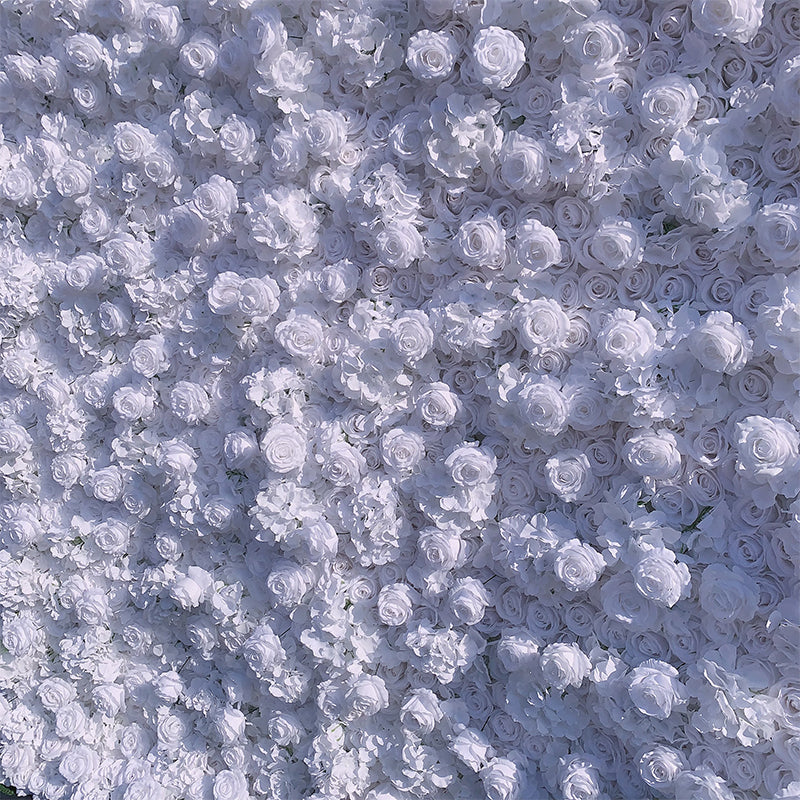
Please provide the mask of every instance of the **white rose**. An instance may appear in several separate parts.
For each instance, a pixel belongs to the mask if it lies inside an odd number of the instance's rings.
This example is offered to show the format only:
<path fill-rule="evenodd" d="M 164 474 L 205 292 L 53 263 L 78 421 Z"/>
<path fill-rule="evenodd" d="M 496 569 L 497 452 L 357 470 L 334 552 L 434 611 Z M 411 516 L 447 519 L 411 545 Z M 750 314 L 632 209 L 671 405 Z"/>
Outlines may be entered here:
<path fill-rule="evenodd" d="M 614 64 L 626 53 L 627 37 L 624 30 L 619 26 L 611 14 L 601 11 L 594 13 L 591 17 L 570 30 L 564 38 L 567 51 L 580 67 L 581 76 L 588 80 L 597 80 L 602 77 L 610 76 L 614 71 Z"/>
<path fill-rule="evenodd" d="M 568 760 L 564 758 L 560 759 L 562 766 L 560 784 L 563 800 L 597 800 L 600 796 L 600 780 L 599 773 L 592 759 L 581 757 L 575 757 Z"/>
<path fill-rule="evenodd" d="M 417 550 L 423 562 L 438 570 L 448 570 L 455 566 L 462 551 L 462 540 L 458 534 L 450 531 L 445 531 L 434 528 L 426 528 L 420 532 L 417 542 Z"/>
<path fill-rule="evenodd" d="M 475 38 L 472 48 L 473 68 L 476 76 L 481 83 L 493 89 L 505 89 L 513 82 L 525 62 L 525 48 L 523 42 L 512 32 L 495 26 L 491 26 L 481 30 Z"/>
<path fill-rule="evenodd" d="M 485 610 L 489 603 L 489 597 L 483 584 L 475 578 L 468 577 L 459 579 L 450 591 L 449 598 L 449 608 L 458 621 L 467 625 L 475 625 L 483 619 Z"/>
<path fill-rule="evenodd" d="M 520 775 L 520 770 L 514 762 L 506 758 L 494 758 L 488 765 L 481 770 L 480 774 L 487 800 L 516 800 L 520 795 L 521 784 Z"/>
<path fill-rule="evenodd" d="M 745 43 L 751 41 L 758 31 L 762 21 L 764 10 L 763 0 L 692 0 L 691 9 L 693 22 L 698 29 L 712 36 L 723 35 L 738 42 Z"/>
<path fill-rule="evenodd" d="M 259 627 L 247 640 L 242 647 L 242 654 L 249 667 L 259 676 L 270 673 L 285 661 L 286 655 L 280 641 L 269 626 L 264 625 Z"/>
<path fill-rule="evenodd" d="M 62 679 L 57 677 L 53 677 L 43 680 L 38 686 L 36 692 L 43 707 L 50 711 L 54 712 L 70 703 L 76 696 L 76 691 L 73 685 Z"/>
<path fill-rule="evenodd" d="M 577 644 L 557 643 L 546 646 L 540 655 L 539 668 L 543 685 L 561 692 L 569 686 L 579 687 L 591 670 L 591 662 Z"/>
<path fill-rule="evenodd" d="M 470 488 L 489 482 L 494 474 L 496 467 L 496 458 L 476 447 L 471 445 L 465 445 L 455 449 L 445 460 L 444 465 L 456 485 Z"/>
<path fill-rule="evenodd" d="M 661 133 L 671 133 L 686 126 L 696 113 L 699 96 L 695 87 L 691 81 L 679 75 L 670 74 L 660 77 L 653 78 L 643 88 L 639 102 L 640 108 L 639 118 L 645 128 Z"/>
<path fill-rule="evenodd" d="M 462 407 L 459 399 L 445 383 L 435 382 L 420 391 L 418 396 L 417 408 L 423 420 L 432 426 L 438 428 L 444 428 L 452 425 Z"/>
<path fill-rule="evenodd" d="M 330 302 L 341 303 L 350 298 L 357 289 L 360 276 L 360 271 L 353 263 L 345 259 L 324 267 L 316 277 L 316 284 L 321 294 Z"/>
<path fill-rule="evenodd" d="M 392 470 L 402 473 L 412 472 L 425 456 L 424 439 L 418 432 L 405 428 L 394 428 L 382 436 L 381 443 L 381 453 L 385 466 Z"/>
<path fill-rule="evenodd" d="M 645 365 L 655 350 L 656 330 L 650 322 L 643 317 L 637 317 L 634 311 L 627 309 L 617 309 L 605 324 L 597 338 L 598 350 L 601 355 L 626 367 L 636 367 Z"/>
<path fill-rule="evenodd" d="M 261 442 L 261 450 L 269 466 L 273 471 L 283 474 L 301 468 L 305 462 L 307 446 L 306 440 L 296 428 L 288 423 L 275 423 L 265 434 Z"/>
<path fill-rule="evenodd" d="M 294 606 L 300 603 L 310 587 L 307 573 L 304 568 L 290 561 L 283 561 L 271 571 L 267 581 L 267 588 L 279 604 L 288 607 Z"/>
<path fill-rule="evenodd" d="M 119 160 L 127 164 L 141 163 L 147 153 L 155 147 L 155 138 L 147 129 L 137 123 L 123 122 L 114 125 L 114 146 Z"/>
<path fill-rule="evenodd" d="M 347 125 L 344 117 L 340 112 L 321 109 L 311 114 L 304 130 L 305 140 L 309 151 L 316 159 L 334 159 L 338 157 L 347 141 Z"/>
<path fill-rule="evenodd" d="M 76 601 L 74 607 L 75 613 L 79 621 L 91 626 L 96 626 L 106 621 L 109 615 L 110 611 L 108 599 L 105 588 L 95 587 L 91 587 L 86 589 Z"/>
<path fill-rule="evenodd" d="M 408 43 L 406 55 L 406 65 L 417 80 L 428 81 L 440 80 L 447 77 L 452 71 L 459 48 L 455 39 L 446 33 L 440 33 L 427 30 L 419 30 L 411 36 Z"/>
<path fill-rule="evenodd" d="M 570 321 L 567 315 L 555 300 L 548 298 L 538 298 L 531 301 L 518 304 L 514 309 L 512 318 L 518 333 L 520 343 L 533 355 L 561 348 L 565 345 L 570 328 Z"/>
<path fill-rule="evenodd" d="M 240 300 L 240 289 L 243 279 L 236 272 L 223 272 L 216 276 L 212 285 L 208 292 L 208 304 L 212 312 L 216 314 L 229 314 L 237 310 Z"/>
<path fill-rule="evenodd" d="M 682 466 L 681 457 L 674 434 L 666 430 L 650 431 L 635 435 L 630 438 L 623 448 L 622 455 L 629 468 L 641 476 L 661 480 L 671 480 L 677 476 Z"/>
<path fill-rule="evenodd" d="M 688 348 L 705 369 L 730 375 L 738 373 L 744 368 L 753 351 L 753 343 L 745 327 L 740 322 L 735 322 L 728 312 L 712 311 L 703 318 L 702 323 L 690 332 L 688 338 Z"/>
<path fill-rule="evenodd" d="M 257 130 L 246 120 L 232 113 L 226 120 L 220 128 L 218 135 L 220 147 L 227 159 L 235 163 L 245 164 L 250 163 L 255 159 L 258 148 L 257 141 Z M 224 51 L 220 51 L 220 64 L 224 65 L 223 58 Z"/>
<path fill-rule="evenodd" d="M 294 313 L 291 317 L 277 325 L 275 331 L 275 337 L 278 343 L 292 356 L 306 360 L 315 360 L 319 355 L 322 349 L 323 339 L 323 327 L 320 321 L 315 317 L 305 313 Z"/>
<path fill-rule="evenodd" d="M 786 201 L 764 206 L 757 214 L 754 219 L 756 242 L 759 248 L 778 268 L 796 268 L 800 262 L 800 201 Z"/>
<path fill-rule="evenodd" d="M 185 381 L 178 381 L 169 393 L 169 407 L 173 414 L 187 424 L 195 424 L 207 417 L 211 410 L 210 399 L 204 388 L 196 383 Z"/>
<path fill-rule="evenodd" d="M 378 615 L 382 623 L 389 626 L 401 626 L 406 624 L 411 617 L 413 610 L 412 593 L 410 587 L 406 584 L 395 583 L 382 588 L 379 594 L 377 606 L 378 610 Z"/>
<path fill-rule="evenodd" d="M 800 55 L 795 55 L 786 59 L 777 69 L 773 68 L 775 77 L 774 92 L 772 96 L 772 101 L 775 108 L 782 114 L 795 122 L 800 122 Z"/>
<path fill-rule="evenodd" d="M 21 657 L 27 655 L 33 648 L 38 636 L 36 627 L 32 619 L 21 617 L 4 619 L 2 626 L 2 644 L 12 657 Z"/>
<path fill-rule="evenodd" d="M 85 466 L 85 462 L 80 458 L 76 456 L 68 454 L 58 454 L 53 459 L 51 466 L 51 470 L 53 478 L 58 484 L 68 489 L 76 483 L 77 483 L 83 473 Z"/>
<path fill-rule="evenodd" d="M 191 205 L 200 217 L 212 223 L 228 220 L 236 211 L 238 207 L 237 190 L 235 184 L 219 175 L 214 175 L 205 183 L 198 186 L 194 191 L 192 195 Z"/>
<path fill-rule="evenodd" d="M 219 707 L 213 714 L 211 719 L 214 730 L 222 743 L 229 746 L 244 737 L 246 719 L 244 715 L 240 710 L 229 705 Z"/>
<path fill-rule="evenodd" d="M 209 79 L 217 69 L 219 54 L 218 44 L 211 35 L 203 31 L 199 31 L 193 34 L 189 41 L 180 48 L 179 57 L 179 62 L 184 71 L 194 77 Z"/>
<path fill-rule="evenodd" d="M 22 454 L 32 445 L 33 441 L 25 428 L 12 420 L 0 420 L 0 456 L 9 456 Z"/>
<path fill-rule="evenodd" d="M 83 32 L 67 37 L 64 41 L 64 45 L 67 63 L 74 72 L 89 75 L 96 75 L 107 61 L 107 54 L 101 41 L 92 34 Z"/>
<path fill-rule="evenodd" d="M 675 562 L 674 554 L 664 548 L 660 548 L 644 555 L 638 562 L 633 571 L 634 582 L 637 589 L 644 597 L 658 604 L 670 608 L 682 598 L 688 594 L 690 583 L 690 576 L 688 568 L 685 564 Z"/>
<path fill-rule="evenodd" d="M 677 680 L 678 672 L 673 666 L 660 660 L 650 659 L 633 669 L 629 675 L 628 692 L 633 703 L 642 714 L 662 720 L 670 716 L 674 707 L 687 699 L 687 692 L 681 683 Z"/>
<path fill-rule="evenodd" d="M 678 774 L 684 770 L 687 765 L 684 757 L 677 749 L 664 745 L 657 745 L 643 753 L 639 759 L 639 774 L 647 785 L 660 791 L 668 791 Z"/>
<path fill-rule="evenodd" d="M 216 774 L 213 785 L 213 796 L 214 800 L 249 800 L 247 779 L 244 773 L 238 770 L 223 770 Z"/>
<path fill-rule="evenodd" d="M 503 182 L 513 191 L 535 193 L 547 186 L 550 176 L 549 159 L 544 146 L 539 142 L 516 131 L 512 131 L 509 135 L 504 138 L 502 150 L 499 155 L 500 165 L 500 175 Z"/>
<path fill-rule="evenodd" d="M 389 339 L 396 353 L 407 363 L 412 366 L 425 356 L 433 346 L 434 334 L 427 316 L 424 311 L 413 309 L 401 313 L 391 324 L 389 330 Z"/>
<path fill-rule="evenodd" d="M 565 428 L 568 412 L 568 405 L 566 397 L 562 394 L 559 383 L 547 375 L 535 380 L 528 381 L 519 394 L 519 409 L 523 420 L 538 433 L 553 436 L 557 435 Z"/>
<path fill-rule="evenodd" d="M 565 502 L 577 502 L 591 494 L 595 485 L 594 478 L 589 461 L 585 453 L 574 450 L 566 450 L 547 460 L 545 464 L 545 475 L 549 489 Z"/>
<path fill-rule="evenodd" d="M 246 317 L 266 319 L 271 316 L 278 310 L 280 290 L 277 283 L 272 278 L 265 277 L 261 278 L 249 278 L 241 281 L 238 291 L 239 295 L 238 302 L 239 309 Z"/>
<path fill-rule="evenodd" d="M 700 608 L 721 622 L 729 622 L 737 620 L 748 621 L 753 618 L 757 610 L 759 595 L 757 586 L 747 574 L 736 566 L 731 570 L 720 564 L 712 564 L 705 568 L 702 574 L 699 592 Z"/>
<path fill-rule="evenodd" d="M 641 262 L 643 255 L 643 236 L 638 227 L 629 221 L 614 218 L 603 221 L 592 236 L 587 245 L 588 256 L 598 265 L 610 269 L 630 269 L 635 267 Z"/>
<path fill-rule="evenodd" d="M 151 415 L 154 409 L 154 398 L 152 394 L 131 386 L 126 386 L 117 390 L 112 397 L 112 405 L 119 418 L 127 422 L 134 422 L 140 419 L 147 418 Z"/>
<path fill-rule="evenodd" d="M 505 234 L 497 219 L 489 215 L 477 217 L 462 224 L 454 241 L 454 252 L 462 261 L 470 266 L 497 269 L 501 267 L 505 260 Z"/>
<path fill-rule="evenodd" d="M 345 695 L 345 702 L 350 710 L 346 716 L 350 719 L 365 716 L 372 716 L 388 706 L 389 698 L 385 683 L 380 677 L 373 675 L 362 675 L 354 679 L 352 685 Z"/>
<path fill-rule="evenodd" d="M 604 558 L 591 545 L 581 542 L 577 539 L 571 539 L 560 546 L 555 557 L 554 568 L 557 576 L 570 592 L 584 591 L 594 585 L 605 567 Z"/>
<path fill-rule="evenodd" d="M 509 672 L 513 672 L 521 670 L 530 671 L 532 670 L 539 652 L 539 643 L 528 630 L 504 631 L 497 645 L 497 654 L 504 668 Z"/>
<path fill-rule="evenodd" d="M 753 483 L 769 485 L 773 492 L 792 498 L 797 494 L 799 486 L 798 475 L 800 468 L 800 435 L 790 422 L 780 418 L 772 419 L 759 416 L 749 416 L 737 424 L 737 456 L 736 469 L 744 477 Z"/>
<path fill-rule="evenodd" d="M 172 184 L 177 176 L 178 170 L 174 153 L 166 147 L 157 146 L 143 154 L 141 161 L 141 170 L 148 180 L 160 188 L 164 188 Z"/>
<path fill-rule="evenodd" d="M 98 255 L 86 253 L 79 255 L 72 259 L 66 267 L 64 277 L 67 285 L 79 292 L 97 291 L 103 287 L 105 266 L 103 261 Z"/>
<path fill-rule="evenodd" d="M 58 772 L 69 783 L 80 783 L 97 770 L 100 761 L 96 752 L 83 745 L 75 745 L 64 755 L 59 763 Z"/>
<path fill-rule="evenodd" d="M 112 502 L 118 499 L 122 493 L 124 486 L 124 476 L 120 469 L 114 466 L 110 466 L 103 469 L 98 470 L 89 476 L 88 481 L 88 487 L 95 498 L 105 502 Z"/>
<path fill-rule="evenodd" d="M 562 251 L 561 244 L 554 230 L 533 219 L 527 219 L 518 225 L 516 231 L 516 256 L 521 266 L 534 272 L 539 272 L 560 262 L 562 258 Z"/>
<path fill-rule="evenodd" d="M 69 158 L 54 172 L 53 179 L 56 190 L 62 197 L 69 198 L 86 194 L 92 186 L 92 172 L 84 163 Z"/>
<path fill-rule="evenodd" d="M 394 220 L 384 224 L 377 234 L 375 241 L 375 248 L 383 265 L 399 269 L 405 269 L 424 255 L 425 247 L 423 239 L 415 225 L 406 220 Z"/>
<path fill-rule="evenodd" d="M 182 17 L 178 7 L 154 3 L 146 9 L 142 24 L 142 29 L 146 36 L 158 44 L 166 48 L 177 48 L 183 38 L 184 30 Z"/>
<path fill-rule="evenodd" d="M 132 370 L 146 378 L 153 378 L 168 365 L 164 349 L 164 341 L 162 336 L 155 336 L 147 339 L 137 341 L 131 349 L 128 363 Z"/>
<path fill-rule="evenodd" d="M 76 702 L 72 702 L 56 710 L 55 719 L 54 730 L 57 736 L 61 738 L 74 740 L 79 739 L 85 732 L 88 722 L 88 717 L 82 706 Z"/>
<path fill-rule="evenodd" d="M 408 730 L 420 732 L 424 734 L 431 733 L 437 724 L 445 715 L 441 708 L 439 698 L 430 689 L 420 688 L 410 693 L 401 707 L 400 718 L 403 727 Z"/>

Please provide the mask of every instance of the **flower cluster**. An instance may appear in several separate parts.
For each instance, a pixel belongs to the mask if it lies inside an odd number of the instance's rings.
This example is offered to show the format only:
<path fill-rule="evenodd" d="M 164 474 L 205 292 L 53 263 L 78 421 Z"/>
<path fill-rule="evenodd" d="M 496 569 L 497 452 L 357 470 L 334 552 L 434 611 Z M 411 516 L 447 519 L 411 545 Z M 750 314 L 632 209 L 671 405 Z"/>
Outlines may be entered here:
<path fill-rule="evenodd" d="M 46 800 L 413 800 L 643 800 L 788 800 L 800 794 L 800 612 L 800 10 L 784 0 L 112 0 L 6 0 L 0 9 L 0 718 L 0 780 Z"/>

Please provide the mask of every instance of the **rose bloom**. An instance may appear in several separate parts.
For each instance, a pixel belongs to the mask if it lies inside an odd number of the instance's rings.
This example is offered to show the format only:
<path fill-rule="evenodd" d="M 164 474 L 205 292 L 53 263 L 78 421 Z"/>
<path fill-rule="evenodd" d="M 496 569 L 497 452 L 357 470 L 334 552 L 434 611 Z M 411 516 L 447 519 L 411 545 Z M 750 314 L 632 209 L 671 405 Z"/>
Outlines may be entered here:
<path fill-rule="evenodd" d="M 684 563 L 675 563 L 674 554 L 664 548 L 659 548 L 645 554 L 637 564 L 633 571 L 634 582 L 638 591 L 646 598 L 658 604 L 670 608 L 689 592 L 690 576 L 688 568 Z"/>
<path fill-rule="evenodd" d="M 403 703 L 400 714 L 400 719 L 404 729 L 424 733 L 431 733 L 436 725 L 443 716 L 443 712 L 441 708 L 439 699 L 435 693 L 428 689 L 420 688 L 410 693 Z"/>
<path fill-rule="evenodd" d="M 386 467 L 397 472 L 404 473 L 413 471 L 423 459 L 425 455 L 424 439 L 418 432 L 405 428 L 394 428 L 383 435 L 381 442 L 381 454 Z"/>
<path fill-rule="evenodd" d="M 663 791 L 669 790 L 677 775 L 685 769 L 687 765 L 684 757 L 677 749 L 664 745 L 658 745 L 643 753 L 639 759 L 639 773 L 646 784 L 655 789 Z"/>
<path fill-rule="evenodd" d="M 411 36 L 408 43 L 406 55 L 406 64 L 413 75 L 419 80 L 432 82 L 446 78 L 452 71 L 459 48 L 455 38 L 446 33 L 440 33 L 427 30 L 419 30 Z"/>
<path fill-rule="evenodd" d="M 670 480 L 675 478 L 680 471 L 682 463 L 675 436 L 671 432 L 664 430 L 646 432 L 632 436 L 624 447 L 622 453 L 624 459 L 629 468 L 641 476 L 658 480 Z"/>
<path fill-rule="evenodd" d="M 282 474 L 287 473 L 299 468 L 305 463 L 307 446 L 305 438 L 295 427 L 287 423 L 276 423 L 265 433 L 261 443 L 261 450 L 270 468 L 274 471 Z"/>
<path fill-rule="evenodd" d="M 567 315 L 555 300 L 543 297 L 527 302 L 518 304 L 514 309 L 512 318 L 515 324 L 520 343 L 533 355 L 548 351 L 560 349 L 565 345 L 570 327 L 570 321 Z"/>
<path fill-rule="evenodd" d="M 644 127 L 659 133 L 670 133 L 686 126 L 696 113 L 699 97 L 697 90 L 691 81 L 679 75 L 670 74 L 652 79 L 643 87 L 639 103 L 640 109 L 639 118 Z"/>
<path fill-rule="evenodd" d="M 550 177 L 549 159 L 544 145 L 537 141 L 516 131 L 513 131 L 504 138 L 502 149 L 499 156 L 500 162 L 500 175 L 504 184 L 514 191 L 533 193 L 538 192 L 546 186 Z"/>
<path fill-rule="evenodd" d="M 562 766 L 560 784 L 563 800 L 597 800 L 600 796 L 600 779 L 597 767 L 592 759 L 583 757 L 565 758 L 559 759 Z"/>
<path fill-rule="evenodd" d="M 560 262 L 562 257 L 562 249 L 561 244 L 554 230 L 544 225 L 536 219 L 526 219 L 517 226 L 515 239 L 517 260 L 522 267 L 537 272 L 544 270 Z"/>
<path fill-rule="evenodd" d="M 754 220 L 756 241 L 759 248 L 778 268 L 796 268 L 800 262 L 800 202 L 795 200 L 766 205 L 759 211 Z"/>
<path fill-rule="evenodd" d="M 547 460 L 545 467 L 545 475 L 549 488 L 565 502 L 576 502 L 591 494 L 595 484 L 589 460 L 585 454 L 576 450 L 566 450 Z"/>
<path fill-rule="evenodd" d="M 677 680 L 678 672 L 673 666 L 660 660 L 650 659 L 633 669 L 628 677 L 628 693 L 635 706 L 642 714 L 659 719 L 665 719 L 671 715 L 674 706 L 683 703 L 688 695 L 682 684 Z"/>
<path fill-rule="evenodd" d="M 712 311 L 703 318 L 702 323 L 691 331 L 688 337 L 689 349 L 702 366 L 711 371 L 732 375 L 741 371 L 752 354 L 753 343 L 745 327 L 740 322 L 735 322 L 728 312 Z"/>
<path fill-rule="evenodd" d="M 454 251 L 458 258 L 470 266 L 497 269 L 502 266 L 505 259 L 505 233 L 497 219 L 489 215 L 477 217 L 462 224 L 454 241 Z"/>
<path fill-rule="evenodd" d="M 737 424 L 737 455 L 736 470 L 744 477 L 756 484 L 768 484 L 774 492 L 793 497 L 797 494 L 798 484 L 798 471 L 800 467 L 800 433 L 787 421 L 779 418 L 771 419 L 759 416 L 749 416 Z"/>
<path fill-rule="evenodd" d="M 605 562 L 602 556 L 591 545 L 581 542 L 577 539 L 572 539 L 559 546 L 554 564 L 555 573 L 569 591 L 574 592 L 587 590 L 596 583 L 605 566 Z"/>
<path fill-rule="evenodd" d="M 591 670 L 591 662 L 577 644 L 556 643 L 546 646 L 540 655 L 539 666 L 542 683 L 546 686 L 560 692 L 570 686 L 579 687 Z"/>
<path fill-rule="evenodd" d="M 752 40 L 761 25 L 764 11 L 764 0 L 692 0 L 691 8 L 693 24 L 700 30 L 712 36 L 723 35 L 738 42 L 746 43 Z"/>
<path fill-rule="evenodd" d="M 700 606 L 703 611 L 709 613 L 715 619 L 721 622 L 728 622 L 739 620 L 746 622 L 753 618 L 756 612 L 758 603 L 758 590 L 753 580 L 742 570 L 737 567 L 729 569 L 721 564 L 711 564 L 704 569 L 701 579 L 699 593 Z"/>
<path fill-rule="evenodd" d="M 800 122 L 800 55 L 792 55 L 783 62 L 775 72 L 775 82 L 773 98 L 773 106 L 782 114 L 795 122 Z"/>
<path fill-rule="evenodd" d="M 484 85 L 492 89 L 505 89 L 513 82 L 525 62 L 525 48 L 523 43 L 513 32 L 494 26 L 489 26 L 478 33 L 472 45 L 472 66 L 477 79 Z"/>
<path fill-rule="evenodd" d="M 467 577 L 458 580 L 450 592 L 449 599 L 450 609 L 455 617 L 462 623 L 468 625 L 475 625 L 483 619 L 486 607 L 489 603 L 489 597 L 482 583 L 475 578 Z"/>
<path fill-rule="evenodd" d="M 413 609 L 411 588 L 405 584 L 396 583 L 382 588 L 378 598 L 378 615 L 382 623 L 389 626 L 401 626 L 406 624 L 411 617 Z"/>
<path fill-rule="evenodd" d="M 587 247 L 588 254 L 595 263 L 609 269 L 630 269 L 635 267 L 641 262 L 643 255 L 643 236 L 637 226 L 626 220 L 612 218 L 602 222 L 589 241 Z"/>

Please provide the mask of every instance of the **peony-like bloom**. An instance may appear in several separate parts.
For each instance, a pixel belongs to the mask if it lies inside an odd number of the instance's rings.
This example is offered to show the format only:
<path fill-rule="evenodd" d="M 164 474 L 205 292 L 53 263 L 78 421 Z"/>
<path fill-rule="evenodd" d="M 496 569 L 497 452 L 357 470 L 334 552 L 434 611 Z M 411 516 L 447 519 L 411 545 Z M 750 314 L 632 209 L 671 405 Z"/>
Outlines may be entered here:
<path fill-rule="evenodd" d="M 495 26 L 491 26 L 481 30 L 475 38 L 472 48 L 473 68 L 477 78 L 482 84 L 493 89 L 504 89 L 512 83 L 525 62 L 525 48 L 523 42 L 512 32 Z"/>
<path fill-rule="evenodd" d="M 674 707 L 679 705 L 687 699 L 687 692 L 678 679 L 678 671 L 671 665 L 659 660 L 649 659 L 633 669 L 628 677 L 628 693 L 638 711 L 647 716 L 664 719 L 670 716 Z"/>

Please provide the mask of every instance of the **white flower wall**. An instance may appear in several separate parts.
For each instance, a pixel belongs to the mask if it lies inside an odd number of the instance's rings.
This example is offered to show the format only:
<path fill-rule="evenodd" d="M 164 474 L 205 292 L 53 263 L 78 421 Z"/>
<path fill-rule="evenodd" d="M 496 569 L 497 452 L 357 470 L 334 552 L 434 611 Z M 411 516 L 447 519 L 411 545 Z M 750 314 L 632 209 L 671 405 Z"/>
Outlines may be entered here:
<path fill-rule="evenodd" d="M 166 0 L 1 0 L 0 41 L 0 780 L 40 800 L 477 800 L 788 800 L 800 796 L 800 199 L 800 7 L 787 0 Z"/>

